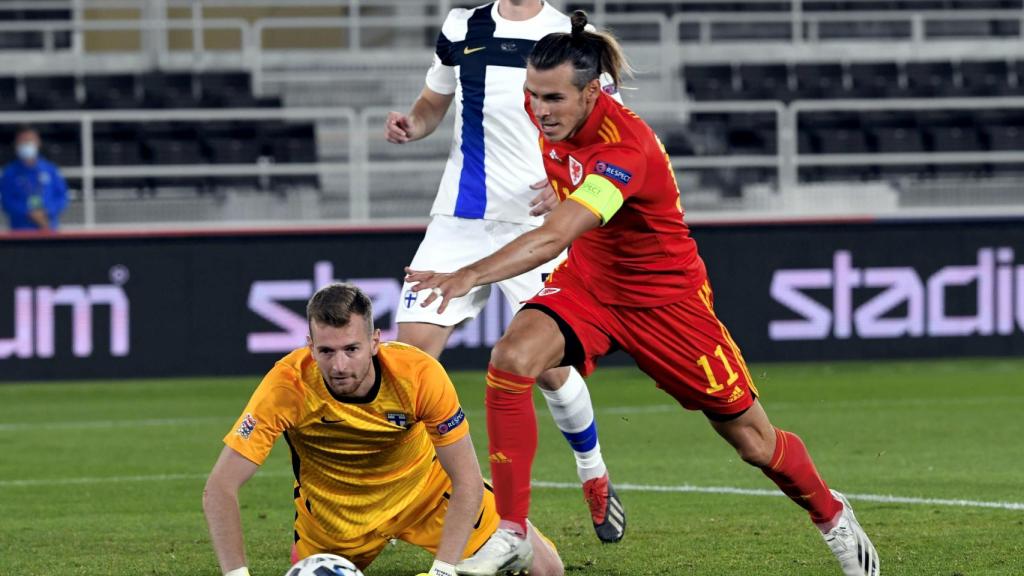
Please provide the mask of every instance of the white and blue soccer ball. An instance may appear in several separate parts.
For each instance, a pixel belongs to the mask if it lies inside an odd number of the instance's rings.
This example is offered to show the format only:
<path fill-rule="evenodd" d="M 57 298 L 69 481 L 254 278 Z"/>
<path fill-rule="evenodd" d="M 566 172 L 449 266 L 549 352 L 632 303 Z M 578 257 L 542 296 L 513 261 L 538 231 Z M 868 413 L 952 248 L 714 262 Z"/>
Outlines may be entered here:
<path fill-rule="evenodd" d="M 333 554 L 315 554 L 297 562 L 283 576 L 363 576 L 362 572 L 351 562 L 347 559 Z"/>

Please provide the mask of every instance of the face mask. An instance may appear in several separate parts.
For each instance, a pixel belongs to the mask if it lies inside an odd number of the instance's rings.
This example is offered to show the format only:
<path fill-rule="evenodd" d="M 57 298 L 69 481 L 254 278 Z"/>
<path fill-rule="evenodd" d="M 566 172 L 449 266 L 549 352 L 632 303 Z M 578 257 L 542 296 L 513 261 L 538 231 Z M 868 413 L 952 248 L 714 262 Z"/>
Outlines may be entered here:
<path fill-rule="evenodd" d="M 22 160 L 27 161 L 31 161 L 36 159 L 38 155 L 38 146 L 34 143 L 25 143 L 17 146 L 16 149 L 17 156 Z"/>

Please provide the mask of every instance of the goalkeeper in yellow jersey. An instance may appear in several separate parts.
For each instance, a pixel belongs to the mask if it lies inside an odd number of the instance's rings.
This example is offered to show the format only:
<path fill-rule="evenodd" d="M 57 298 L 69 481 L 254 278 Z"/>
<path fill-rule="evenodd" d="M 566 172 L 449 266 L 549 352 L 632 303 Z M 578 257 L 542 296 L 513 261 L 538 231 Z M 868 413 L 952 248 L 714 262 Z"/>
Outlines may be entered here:
<path fill-rule="evenodd" d="M 394 342 L 380 342 L 380 331 L 374 329 L 371 302 L 356 286 L 334 283 L 319 290 L 308 303 L 309 346 L 295 350 L 277 362 L 253 394 L 239 420 L 224 439 L 225 446 L 206 483 L 202 503 L 222 573 L 231 576 L 248 576 L 238 503 L 238 491 L 265 460 L 277 438 L 283 434 L 290 449 L 295 478 L 293 496 L 296 513 L 292 562 L 316 553 L 332 553 L 346 557 L 362 569 L 369 565 L 391 539 L 400 539 L 426 549 L 435 555 L 430 576 L 456 576 L 456 565 L 483 545 L 500 523 L 491 489 L 483 482 L 469 432 L 469 426 L 451 382 L 440 363 L 417 348 Z M 533 576 L 561 576 L 564 569 L 555 549 L 538 531 L 529 527 L 534 553 L 527 567 Z"/>

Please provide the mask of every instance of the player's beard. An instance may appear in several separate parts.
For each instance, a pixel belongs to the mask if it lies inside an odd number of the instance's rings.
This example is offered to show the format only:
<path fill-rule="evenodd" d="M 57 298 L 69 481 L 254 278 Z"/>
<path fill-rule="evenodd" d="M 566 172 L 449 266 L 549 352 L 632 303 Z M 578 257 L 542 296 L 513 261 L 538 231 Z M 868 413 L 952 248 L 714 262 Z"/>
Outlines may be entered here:
<path fill-rule="evenodd" d="M 347 396 L 354 396 L 367 380 L 370 376 L 372 361 L 367 363 L 365 369 L 360 372 L 353 371 L 332 373 L 324 375 L 327 384 L 336 395 Z"/>

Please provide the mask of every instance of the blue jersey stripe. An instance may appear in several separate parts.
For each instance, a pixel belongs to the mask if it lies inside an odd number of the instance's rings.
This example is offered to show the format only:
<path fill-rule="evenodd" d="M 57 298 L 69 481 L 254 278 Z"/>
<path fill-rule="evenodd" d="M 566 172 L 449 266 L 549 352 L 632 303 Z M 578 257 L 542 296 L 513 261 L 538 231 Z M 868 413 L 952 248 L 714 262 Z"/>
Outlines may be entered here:
<path fill-rule="evenodd" d="M 458 217 L 479 219 L 483 217 L 487 206 L 483 112 L 486 81 L 487 60 L 482 52 L 478 57 L 460 58 L 460 78 L 462 86 L 462 139 L 461 148 L 463 163 L 454 215 Z M 469 20 L 465 48 L 476 42 L 482 45 L 490 42 L 494 35 L 495 23 L 491 16 L 489 5 L 476 10 Z"/>

